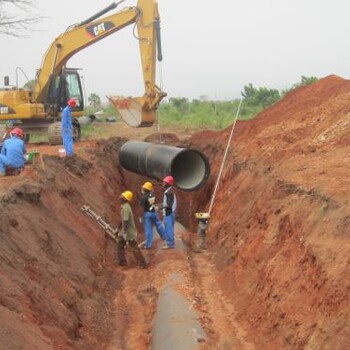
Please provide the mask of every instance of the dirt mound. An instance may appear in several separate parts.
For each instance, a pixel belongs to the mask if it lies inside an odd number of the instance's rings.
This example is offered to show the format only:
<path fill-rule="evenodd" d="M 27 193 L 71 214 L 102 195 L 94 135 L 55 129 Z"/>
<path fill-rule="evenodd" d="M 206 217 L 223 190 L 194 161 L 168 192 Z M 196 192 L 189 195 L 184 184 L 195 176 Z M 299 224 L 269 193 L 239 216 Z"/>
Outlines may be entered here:
<path fill-rule="evenodd" d="M 252 121 L 238 123 L 235 129 L 231 148 L 213 210 L 210 231 L 210 245 L 214 252 L 222 286 L 235 307 L 238 319 L 248 331 L 248 336 L 259 349 L 319 349 L 324 348 L 345 349 L 350 347 L 349 279 L 350 232 L 349 181 L 350 160 L 349 153 L 350 137 L 350 82 L 335 76 L 329 76 L 312 85 L 300 88 L 290 93 L 281 101 L 265 111 Z M 194 210 L 203 210 L 203 203 L 211 192 L 218 173 L 219 165 L 230 131 L 229 127 L 224 133 L 207 132 L 193 136 L 189 144 L 196 145 L 211 158 L 213 176 L 196 203 L 185 197 Z M 194 229 L 194 220 L 184 210 L 183 215 Z"/>
<path fill-rule="evenodd" d="M 177 145 L 180 141 L 177 135 L 173 133 L 166 133 L 156 132 L 158 133 L 154 133 L 146 137 L 144 141 L 146 142 L 155 143 L 161 143 Z"/>

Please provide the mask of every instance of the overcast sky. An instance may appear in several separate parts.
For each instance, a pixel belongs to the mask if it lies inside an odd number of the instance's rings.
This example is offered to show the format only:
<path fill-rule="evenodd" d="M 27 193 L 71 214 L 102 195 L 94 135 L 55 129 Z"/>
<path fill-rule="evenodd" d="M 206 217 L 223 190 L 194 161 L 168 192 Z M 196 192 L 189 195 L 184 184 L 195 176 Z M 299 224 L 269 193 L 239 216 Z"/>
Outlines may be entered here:
<path fill-rule="evenodd" d="M 158 0 L 162 31 L 163 62 L 157 69 L 157 82 L 170 97 L 197 98 L 202 95 L 217 99 L 237 99 L 246 84 L 251 83 L 256 87 L 264 86 L 269 88 L 284 89 L 299 81 L 302 76 L 315 76 L 319 78 L 334 74 L 348 79 L 350 74 L 350 0 L 246 0 L 242 1 L 224 0 Z M 76 54 L 66 66 L 82 68 L 87 95 L 93 92 L 102 97 L 112 94 L 137 96 L 143 94 L 142 74 L 137 43 L 132 34 L 132 25 Z M 62 0 L 58 1 L 42 0 L 33 0 L 45 18 L 36 26 L 37 30 L 29 39 L 23 39 L 0 36 L 1 54 L 0 77 L 8 75 L 15 84 L 15 67 L 21 67 L 29 78 L 34 78 L 36 69 L 40 67 L 43 55 L 53 40 L 71 24 L 82 21 L 109 5 L 113 1 Z M 120 7 L 136 5 L 137 0 L 127 0 Z M 20 77 L 19 81 L 23 86 L 25 79 Z"/>

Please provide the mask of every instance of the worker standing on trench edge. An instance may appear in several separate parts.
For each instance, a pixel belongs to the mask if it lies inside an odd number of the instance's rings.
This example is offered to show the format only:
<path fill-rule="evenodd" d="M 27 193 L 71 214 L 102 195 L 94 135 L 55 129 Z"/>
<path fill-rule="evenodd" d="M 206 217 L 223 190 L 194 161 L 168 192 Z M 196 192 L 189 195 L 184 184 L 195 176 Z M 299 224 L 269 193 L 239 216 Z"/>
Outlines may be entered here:
<path fill-rule="evenodd" d="M 130 203 L 133 197 L 133 193 L 127 190 L 122 193 L 119 198 L 121 203 L 121 228 L 118 232 L 117 252 L 118 262 L 122 266 L 126 266 L 127 264 L 125 253 L 125 247 L 127 243 L 131 248 L 135 258 L 140 268 L 146 268 L 148 264 L 147 263 L 137 243 L 137 233 L 133 213 L 131 208 Z"/>
<path fill-rule="evenodd" d="M 175 193 L 173 187 L 174 183 L 174 179 L 171 175 L 164 177 L 162 181 L 164 190 L 163 195 L 163 201 L 162 206 L 163 212 L 164 230 L 164 234 L 166 242 L 162 249 L 173 249 L 175 246 L 175 234 L 174 230 L 175 220 L 175 214 L 177 206 L 177 202 Z"/>
<path fill-rule="evenodd" d="M 67 106 L 63 109 L 62 114 L 61 120 L 62 126 L 62 132 L 63 144 L 66 154 L 66 156 L 71 157 L 74 155 L 73 136 L 72 110 L 76 105 L 76 100 L 72 98 L 68 100 Z"/>
<path fill-rule="evenodd" d="M 164 240 L 164 234 L 165 234 L 163 225 L 159 219 L 158 213 L 156 209 L 155 203 L 156 199 L 154 192 L 154 185 L 150 182 L 145 182 L 142 186 L 141 191 L 142 195 L 140 203 L 144 211 L 142 219 L 145 235 L 145 243 L 143 247 L 145 249 L 151 249 L 153 241 L 153 228 L 155 227 L 161 239 Z"/>
<path fill-rule="evenodd" d="M 8 169 L 11 169 L 19 171 L 23 169 L 25 162 L 24 156 L 26 152 L 25 142 L 22 140 L 23 136 L 23 132 L 22 129 L 16 127 L 10 132 L 11 138 L 5 140 L 3 144 L 1 149 L 0 160 L 0 176 L 5 176 Z"/>

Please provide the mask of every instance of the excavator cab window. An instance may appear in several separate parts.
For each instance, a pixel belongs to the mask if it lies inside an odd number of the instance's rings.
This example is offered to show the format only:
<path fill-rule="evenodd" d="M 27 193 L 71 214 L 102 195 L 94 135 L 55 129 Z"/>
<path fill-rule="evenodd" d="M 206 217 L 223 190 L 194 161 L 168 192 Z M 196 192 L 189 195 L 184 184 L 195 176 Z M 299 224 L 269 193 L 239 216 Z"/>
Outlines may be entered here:
<path fill-rule="evenodd" d="M 67 104 L 67 102 L 70 98 L 74 98 L 77 102 L 77 106 L 74 110 L 81 111 L 84 109 L 84 105 L 83 96 L 82 86 L 78 72 L 76 69 L 65 69 L 59 76 L 50 76 L 49 89 L 46 101 L 46 108 L 50 115 L 57 116 L 59 112 L 61 112 Z"/>
<path fill-rule="evenodd" d="M 75 107 L 79 110 L 83 110 L 84 108 L 84 103 L 83 99 L 82 86 L 80 78 L 78 71 L 74 70 L 75 71 L 66 71 L 66 79 L 67 87 L 68 99 L 73 98 L 75 99 L 77 103 L 77 107 Z"/>

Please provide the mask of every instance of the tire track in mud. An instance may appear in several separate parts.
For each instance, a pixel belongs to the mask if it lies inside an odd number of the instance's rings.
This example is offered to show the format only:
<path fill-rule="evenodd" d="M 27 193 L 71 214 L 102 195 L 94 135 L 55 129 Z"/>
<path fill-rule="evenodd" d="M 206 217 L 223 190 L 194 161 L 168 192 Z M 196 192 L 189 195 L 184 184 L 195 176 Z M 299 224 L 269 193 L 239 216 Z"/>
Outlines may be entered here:
<path fill-rule="evenodd" d="M 255 348 L 252 344 L 247 341 L 245 331 L 239 325 L 235 319 L 235 311 L 233 306 L 227 299 L 220 288 L 215 267 L 211 261 L 211 255 L 209 251 L 205 251 L 200 253 L 190 252 L 189 259 L 192 270 L 192 275 L 195 292 L 195 304 L 200 314 L 202 325 L 205 330 L 208 339 L 207 343 L 202 345 L 201 349 L 233 350 L 254 350 Z"/>

